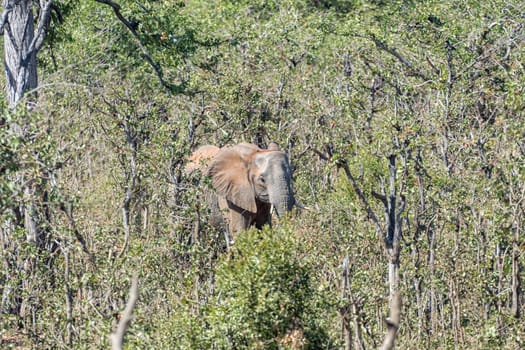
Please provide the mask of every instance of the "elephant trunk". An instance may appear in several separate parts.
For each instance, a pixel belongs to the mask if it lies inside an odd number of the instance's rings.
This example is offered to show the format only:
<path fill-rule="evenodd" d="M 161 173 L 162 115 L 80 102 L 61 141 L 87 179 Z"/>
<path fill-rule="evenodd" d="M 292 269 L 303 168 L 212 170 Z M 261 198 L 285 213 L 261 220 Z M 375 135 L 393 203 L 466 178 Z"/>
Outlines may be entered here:
<path fill-rule="evenodd" d="M 295 199 L 290 185 L 287 180 L 283 180 L 280 187 L 274 191 L 269 191 L 269 196 L 270 201 L 275 208 L 277 215 L 280 217 L 284 216 L 286 212 L 291 211 L 295 203 Z"/>

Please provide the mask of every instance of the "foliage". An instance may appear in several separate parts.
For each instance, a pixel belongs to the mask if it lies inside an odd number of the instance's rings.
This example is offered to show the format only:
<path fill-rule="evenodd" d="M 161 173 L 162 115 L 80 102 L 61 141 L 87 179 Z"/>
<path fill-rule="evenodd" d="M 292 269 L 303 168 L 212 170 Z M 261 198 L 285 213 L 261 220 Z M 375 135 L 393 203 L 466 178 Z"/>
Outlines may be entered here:
<path fill-rule="evenodd" d="M 260 232 L 253 231 L 242 236 L 236 243 L 232 260 L 219 265 L 216 270 L 216 292 L 218 296 L 215 306 L 210 308 L 210 328 L 218 337 L 217 341 L 224 348 L 276 348 L 292 341 L 285 337 L 301 337 L 296 341 L 305 343 L 307 348 L 326 348 L 326 340 L 316 314 L 315 304 L 320 299 L 312 284 L 310 267 L 306 265 L 304 252 L 297 246 L 290 228 L 271 230 L 266 229 Z"/>
<path fill-rule="evenodd" d="M 273 230 L 266 228 L 261 231 L 251 230 L 240 236 L 232 251 L 218 261 L 212 286 L 213 294 L 201 311 L 193 317 L 179 314 L 179 327 L 185 326 L 185 330 L 176 332 L 176 344 L 187 344 L 185 348 L 255 349 L 292 348 L 292 343 L 305 348 L 330 348 L 329 340 L 320 322 L 323 312 L 319 307 L 319 303 L 324 303 L 322 294 L 315 288 L 312 280 L 313 274 L 305 252 L 288 226 Z"/>

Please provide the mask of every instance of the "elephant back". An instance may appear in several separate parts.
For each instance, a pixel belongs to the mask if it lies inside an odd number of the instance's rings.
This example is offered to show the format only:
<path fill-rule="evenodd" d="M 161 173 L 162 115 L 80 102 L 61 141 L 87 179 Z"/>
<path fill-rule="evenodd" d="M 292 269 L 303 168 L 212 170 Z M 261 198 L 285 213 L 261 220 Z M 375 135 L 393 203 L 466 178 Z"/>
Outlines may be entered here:
<path fill-rule="evenodd" d="M 217 154 L 220 150 L 220 148 L 212 145 L 204 145 L 195 150 L 189 158 L 189 161 L 185 168 L 185 172 L 188 177 L 198 170 L 203 173 L 206 171 L 210 162 Z"/>

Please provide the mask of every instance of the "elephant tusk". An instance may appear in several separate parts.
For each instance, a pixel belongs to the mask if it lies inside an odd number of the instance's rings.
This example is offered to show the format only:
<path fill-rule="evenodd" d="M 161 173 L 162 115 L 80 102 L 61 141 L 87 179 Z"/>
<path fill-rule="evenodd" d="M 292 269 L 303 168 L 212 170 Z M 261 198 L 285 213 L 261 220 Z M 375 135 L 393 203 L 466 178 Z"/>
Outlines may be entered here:
<path fill-rule="evenodd" d="M 274 205 L 272 204 L 271 203 L 270 211 L 270 215 L 274 215 L 274 214 L 278 216 Z"/>
<path fill-rule="evenodd" d="M 296 199 L 295 204 L 299 209 L 311 210 L 312 209 L 304 205 L 298 201 Z"/>

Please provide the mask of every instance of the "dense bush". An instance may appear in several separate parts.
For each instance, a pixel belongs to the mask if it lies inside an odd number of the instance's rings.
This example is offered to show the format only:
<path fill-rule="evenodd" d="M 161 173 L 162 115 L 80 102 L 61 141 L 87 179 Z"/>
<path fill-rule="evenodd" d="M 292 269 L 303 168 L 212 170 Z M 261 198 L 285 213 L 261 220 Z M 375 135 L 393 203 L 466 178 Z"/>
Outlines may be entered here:
<path fill-rule="evenodd" d="M 331 348 L 322 319 L 326 312 L 322 307 L 329 306 L 322 291 L 316 288 L 314 282 L 315 277 L 308 256 L 289 226 L 272 230 L 267 228 L 261 231 L 252 230 L 240 235 L 233 248 L 228 254 L 221 257 L 215 269 L 215 275 L 209 286 L 213 291 L 211 296 L 195 315 L 179 314 L 178 323 L 184 323 L 184 331 L 174 332 L 175 344 L 188 344 L 187 348 L 248 349 L 270 349 L 299 347 L 308 349 Z"/>

